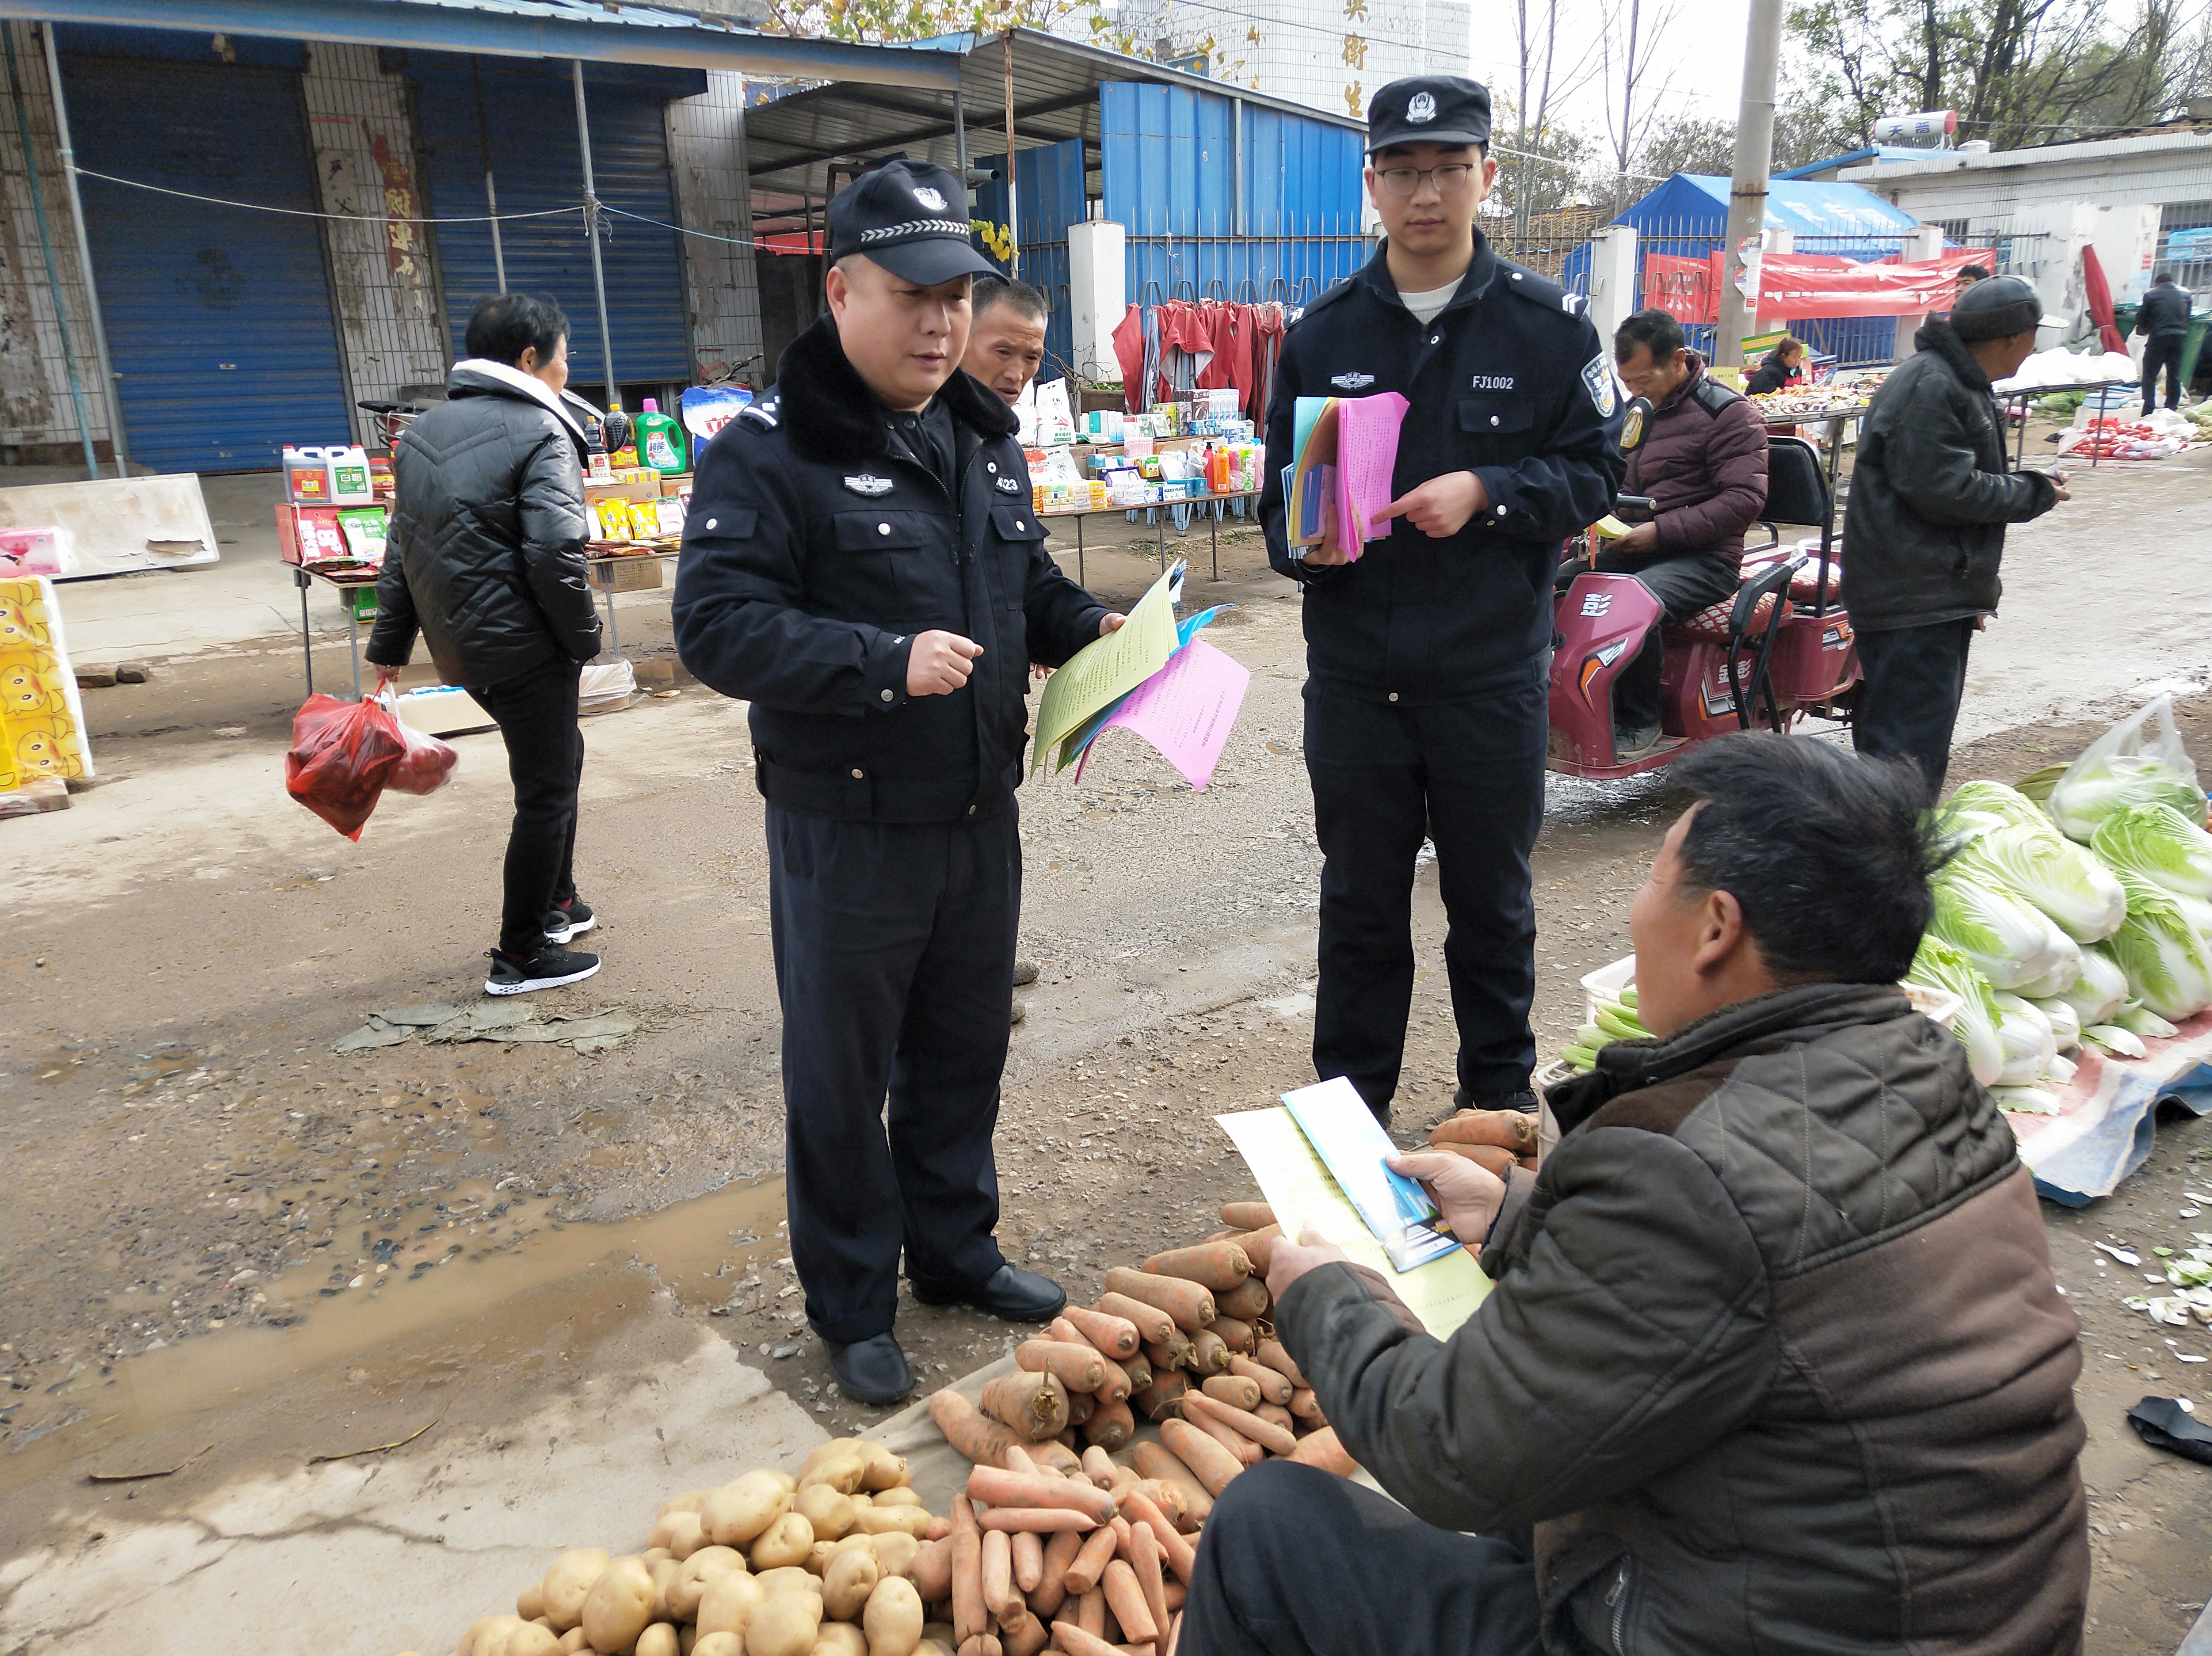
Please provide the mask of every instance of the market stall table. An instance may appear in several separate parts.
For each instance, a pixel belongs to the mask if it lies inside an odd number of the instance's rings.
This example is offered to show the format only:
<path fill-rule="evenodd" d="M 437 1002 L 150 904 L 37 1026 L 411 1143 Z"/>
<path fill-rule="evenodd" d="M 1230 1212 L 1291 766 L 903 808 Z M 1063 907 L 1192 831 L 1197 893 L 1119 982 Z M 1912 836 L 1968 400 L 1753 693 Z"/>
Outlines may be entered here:
<path fill-rule="evenodd" d="M 359 630 L 360 621 L 350 594 L 365 590 L 374 593 L 378 577 L 376 573 L 331 575 L 313 565 L 292 564 L 295 583 L 300 593 L 303 659 L 307 695 L 314 695 L 308 593 L 318 580 L 338 591 L 347 616 L 349 660 L 355 700 L 361 699 Z"/>
<path fill-rule="evenodd" d="M 681 547 L 669 550 L 605 555 L 586 555 L 587 568 L 608 569 L 647 560 L 663 561 L 681 557 Z M 592 583 L 605 594 L 607 603 L 609 649 L 619 654 L 619 636 L 615 614 L 615 598 L 617 588 L 602 578 Z"/>
<path fill-rule="evenodd" d="M 1129 505 L 1045 509 L 1038 513 L 1042 519 L 1071 518 L 1076 521 L 1079 565 L 1079 584 L 1085 584 L 1082 520 L 1092 515 L 1132 515 L 1138 510 L 1154 510 L 1163 514 L 1157 521 L 1159 557 L 1164 572 L 1167 566 L 1165 539 L 1166 512 L 1233 502 L 1258 501 L 1260 490 L 1210 494 Z M 1212 578 L 1218 580 L 1218 528 L 1222 515 L 1218 512 L 1206 513 L 1210 530 Z M 1179 535 L 1188 535 L 1187 523 L 1179 527 Z"/>
<path fill-rule="evenodd" d="M 2014 470 L 2022 469 L 2024 463 L 2025 435 L 2027 427 L 2026 405 L 2045 397 L 2074 392 L 2095 393 L 2122 387 L 2135 387 L 2138 382 L 2131 380 L 2109 380 L 2020 387 L 2000 393 L 2008 411 L 2008 418 L 2015 420 L 2018 429 L 2015 447 Z M 2091 461 L 2092 470 L 2097 466 L 2099 458 L 2093 447 Z"/>

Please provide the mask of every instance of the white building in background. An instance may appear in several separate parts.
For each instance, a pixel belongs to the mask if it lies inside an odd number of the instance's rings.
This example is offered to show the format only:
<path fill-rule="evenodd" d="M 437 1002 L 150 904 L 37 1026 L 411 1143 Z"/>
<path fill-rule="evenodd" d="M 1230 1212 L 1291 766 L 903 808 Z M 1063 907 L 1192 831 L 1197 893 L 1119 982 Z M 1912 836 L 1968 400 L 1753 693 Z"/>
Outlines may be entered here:
<path fill-rule="evenodd" d="M 1155 54 L 1162 58 L 1183 57 L 1214 42 L 1206 72 L 1221 80 L 1337 114 L 1364 118 L 1371 93 L 1392 81 L 1415 74 L 1470 74 L 1472 7 L 1463 0 L 1265 0 L 1261 7 L 1232 8 L 1210 0 L 1121 0 L 1118 20 L 1138 41 L 1168 43 Z"/>

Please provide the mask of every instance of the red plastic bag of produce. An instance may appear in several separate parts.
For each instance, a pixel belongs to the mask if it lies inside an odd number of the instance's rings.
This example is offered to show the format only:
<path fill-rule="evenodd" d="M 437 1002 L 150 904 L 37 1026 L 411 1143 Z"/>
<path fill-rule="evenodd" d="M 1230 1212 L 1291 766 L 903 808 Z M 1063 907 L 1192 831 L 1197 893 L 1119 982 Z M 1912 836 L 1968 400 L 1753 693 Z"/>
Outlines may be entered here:
<path fill-rule="evenodd" d="M 401 725 L 406 745 L 406 751 L 386 780 L 386 786 L 392 790 L 414 795 L 424 795 L 434 791 L 448 781 L 458 761 L 458 751 L 439 739 Z"/>
<path fill-rule="evenodd" d="M 286 757 L 286 791 L 346 837 L 357 841 L 393 770 L 406 753 L 406 734 L 389 709 L 374 699 L 352 703 L 318 693 L 309 697 L 295 716 L 292 746 Z"/>

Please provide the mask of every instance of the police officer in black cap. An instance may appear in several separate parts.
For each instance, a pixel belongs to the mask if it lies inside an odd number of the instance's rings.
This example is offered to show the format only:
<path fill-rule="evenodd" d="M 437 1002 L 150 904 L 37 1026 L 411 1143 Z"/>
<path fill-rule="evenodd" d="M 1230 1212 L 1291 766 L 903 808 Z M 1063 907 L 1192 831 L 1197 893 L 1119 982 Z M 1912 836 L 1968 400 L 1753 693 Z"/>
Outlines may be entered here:
<path fill-rule="evenodd" d="M 776 385 L 721 431 L 700 459 L 674 599 L 675 637 L 686 667 L 721 693 L 746 700 L 769 839 L 774 950 L 782 1012 L 788 1209 L 793 1252 L 810 1323 L 829 1346 L 838 1385 L 850 1397 L 880 1405 L 910 1392 L 915 1379 L 893 1334 L 901 1250 L 918 1300 L 968 1304 L 1014 1321 L 1047 1321 L 1066 1304 L 1056 1284 L 1006 1263 L 994 1239 L 999 1198 L 992 1142 L 1006 1047 L 1022 867 L 1014 794 L 1024 768 L 1030 663 L 1056 666 L 1122 621 L 1061 574 L 1046 551 L 1012 410 L 958 367 L 968 338 L 970 279 L 992 269 L 972 247 L 965 190 L 945 168 L 896 161 L 862 175 L 830 204 L 829 311 L 782 355 Z"/>
<path fill-rule="evenodd" d="M 1529 858 L 1542 816 L 1553 577 L 1563 540 L 1608 512 L 1626 468 L 1617 444 L 1625 401 L 1605 345 L 1576 295 L 1493 253 L 1475 220 L 1495 178 L 1486 88 L 1460 76 L 1421 76 L 1389 83 L 1371 100 L 1366 187 L 1388 238 L 1366 268 L 1320 297 L 1287 332 L 1269 414 L 1262 519 L 1274 568 L 1302 584 L 1309 664 L 1304 742 L 1323 867 L 1314 1061 L 1320 1077 L 1347 1076 L 1386 1121 L 1399 1081 L 1414 970 L 1409 903 L 1424 836 L 1433 841 L 1449 926 L 1444 953 L 1459 1038 L 1455 1100 L 1461 1107 L 1530 1109 L 1534 921 Z M 1290 545 L 1280 467 L 1289 461 L 1298 398 L 1401 393 L 1411 405 L 1398 442 L 1389 538 L 1359 546 Z"/>
<path fill-rule="evenodd" d="M 1960 294 L 1948 319 L 1931 317 L 1914 335 L 1917 352 L 1893 370 L 1875 392 L 1862 425 L 1846 515 L 1842 597 L 1854 628 L 1861 675 L 1853 712 L 1854 746 L 1863 755 L 1912 759 L 1936 798 L 1943 787 L 1972 639 L 1997 608 L 2005 525 L 2037 517 L 2069 496 L 2063 474 L 2011 471 L 1991 385 L 2015 373 L 2034 349 L 2043 306 L 2033 287 L 2008 275 L 1980 281 Z"/>

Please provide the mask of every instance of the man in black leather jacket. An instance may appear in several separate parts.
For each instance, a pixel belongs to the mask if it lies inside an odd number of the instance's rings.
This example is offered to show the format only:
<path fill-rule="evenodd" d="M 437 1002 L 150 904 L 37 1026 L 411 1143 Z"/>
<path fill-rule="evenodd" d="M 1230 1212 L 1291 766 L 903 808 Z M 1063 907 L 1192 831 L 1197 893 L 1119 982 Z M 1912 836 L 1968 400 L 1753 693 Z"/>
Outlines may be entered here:
<path fill-rule="evenodd" d="M 468 356 L 449 375 L 447 400 L 411 424 L 394 447 L 396 497 L 386 561 L 378 587 L 379 617 L 365 654 L 388 683 L 408 661 L 419 629 L 443 682 L 465 686 L 501 726 L 517 802 L 506 856 L 501 927 L 485 987 L 489 995 L 514 995 L 580 981 L 599 970 L 599 957 L 561 947 L 597 922 L 576 892 L 572 869 L 583 745 L 577 716 L 580 667 L 600 649 L 599 622 L 586 585 L 583 432 L 562 400 L 567 378 L 567 320 L 556 306 L 514 293 L 480 301 L 465 335 Z"/>
<path fill-rule="evenodd" d="M 1934 798 L 1942 790 L 1972 639 L 1997 608 L 2006 525 L 2038 517 L 2069 497 L 2063 474 L 2012 471 L 1990 386 L 2014 373 L 2033 351 L 2041 307 L 2033 289 L 2021 278 L 2001 276 L 1967 289 L 1948 320 L 1932 317 L 1914 336 L 1917 352 L 1893 372 L 1876 392 L 1863 424 L 1846 514 L 1842 596 L 1854 629 L 1862 676 L 1854 714 L 1853 740 L 1859 753 L 1915 760 Z"/>

